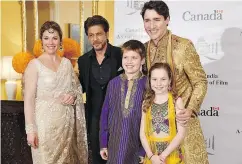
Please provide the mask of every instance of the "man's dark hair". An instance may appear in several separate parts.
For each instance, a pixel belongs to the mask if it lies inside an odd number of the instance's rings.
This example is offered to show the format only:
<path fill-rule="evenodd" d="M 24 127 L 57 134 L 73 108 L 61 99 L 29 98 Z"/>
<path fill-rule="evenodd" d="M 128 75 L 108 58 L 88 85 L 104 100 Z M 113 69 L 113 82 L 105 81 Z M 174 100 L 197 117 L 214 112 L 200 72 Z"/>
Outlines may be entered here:
<path fill-rule="evenodd" d="M 95 15 L 91 17 L 88 17 L 84 23 L 84 27 L 86 35 L 88 35 L 88 30 L 91 26 L 100 25 L 102 26 L 106 34 L 109 30 L 109 24 L 107 20 L 103 17 L 99 15 Z"/>
<path fill-rule="evenodd" d="M 146 53 L 144 44 L 141 42 L 137 40 L 130 40 L 126 42 L 122 45 L 122 46 L 121 48 L 123 53 L 125 50 L 131 51 L 134 51 L 138 53 L 141 57 L 142 59 L 145 58 Z"/>
<path fill-rule="evenodd" d="M 155 10 L 158 14 L 163 16 L 165 20 L 169 17 L 170 17 L 169 10 L 169 9 L 166 3 L 162 1 L 158 1 L 158 0 L 156 1 L 150 1 L 145 3 L 142 9 L 141 14 L 143 19 L 144 19 L 144 15 L 147 9 L 150 10 Z"/>

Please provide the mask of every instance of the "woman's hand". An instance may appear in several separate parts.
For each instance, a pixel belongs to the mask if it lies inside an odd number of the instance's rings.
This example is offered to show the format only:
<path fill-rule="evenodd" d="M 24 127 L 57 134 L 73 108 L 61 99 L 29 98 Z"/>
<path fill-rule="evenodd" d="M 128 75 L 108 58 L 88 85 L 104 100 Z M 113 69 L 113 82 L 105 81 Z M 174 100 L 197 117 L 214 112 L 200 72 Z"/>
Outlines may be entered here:
<path fill-rule="evenodd" d="M 75 101 L 76 96 L 75 98 L 73 95 L 69 94 L 63 94 L 61 97 L 61 103 L 69 105 L 72 105 Z"/>
<path fill-rule="evenodd" d="M 37 133 L 27 133 L 27 141 L 28 145 L 34 148 L 34 149 L 38 148 L 38 138 Z"/>

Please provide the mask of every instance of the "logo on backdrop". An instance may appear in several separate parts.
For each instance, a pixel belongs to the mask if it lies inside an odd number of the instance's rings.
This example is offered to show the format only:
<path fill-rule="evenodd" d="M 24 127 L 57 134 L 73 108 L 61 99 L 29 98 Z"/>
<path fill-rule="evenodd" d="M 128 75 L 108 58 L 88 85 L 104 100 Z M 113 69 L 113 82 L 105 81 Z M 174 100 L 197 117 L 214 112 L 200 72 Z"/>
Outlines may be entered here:
<path fill-rule="evenodd" d="M 221 41 L 217 39 L 212 41 L 209 41 L 205 39 L 205 36 L 200 36 L 195 44 L 195 47 L 197 51 L 201 58 L 202 56 L 204 60 L 206 60 L 205 64 L 206 63 L 215 61 L 219 59 L 222 53 L 220 42 Z"/>
<path fill-rule="evenodd" d="M 185 11 L 182 16 L 183 20 L 186 21 L 213 21 L 222 20 L 223 18 L 223 10 L 214 10 L 209 13 L 195 13 L 191 11 Z"/>
<path fill-rule="evenodd" d="M 221 48 L 220 45 L 219 40 L 217 41 L 215 40 L 214 42 L 210 42 L 206 41 L 204 37 L 199 37 L 195 45 L 197 51 L 199 55 L 205 56 L 206 57 L 211 60 L 216 60 L 216 58 L 210 57 L 207 55 L 212 54 L 213 54 L 213 56 L 217 55 L 221 52 L 219 52 Z"/>
<path fill-rule="evenodd" d="M 140 11 L 142 8 L 145 2 L 149 0 L 127 0 L 126 3 L 126 7 L 132 10 L 128 12 L 127 15 L 132 15 L 138 11 Z"/>
<path fill-rule="evenodd" d="M 123 39 L 127 40 L 132 39 L 138 39 L 140 40 L 147 39 L 148 36 L 146 34 L 143 28 L 125 28 L 125 32 L 123 33 L 119 33 L 116 37 L 116 39 Z"/>
<path fill-rule="evenodd" d="M 218 117 L 219 116 L 219 112 L 220 108 L 217 106 L 215 107 L 210 107 L 207 109 L 201 109 L 199 113 L 197 114 L 200 116 L 213 116 Z"/>
<path fill-rule="evenodd" d="M 208 137 L 208 135 L 205 139 L 205 142 L 208 154 L 209 155 L 215 155 L 215 136 L 213 135 L 211 136 Z"/>

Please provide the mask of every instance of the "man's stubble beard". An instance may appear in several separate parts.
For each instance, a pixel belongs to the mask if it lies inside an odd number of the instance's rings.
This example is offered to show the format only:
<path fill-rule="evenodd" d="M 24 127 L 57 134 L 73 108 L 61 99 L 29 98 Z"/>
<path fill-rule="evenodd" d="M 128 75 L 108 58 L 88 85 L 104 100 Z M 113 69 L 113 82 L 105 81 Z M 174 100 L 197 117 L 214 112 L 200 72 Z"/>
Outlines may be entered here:
<path fill-rule="evenodd" d="M 105 43 L 101 44 L 101 48 L 96 49 L 94 48 L 95 51 L 102 51 L 105 47 L 107 44 L 107 40 Z"/>

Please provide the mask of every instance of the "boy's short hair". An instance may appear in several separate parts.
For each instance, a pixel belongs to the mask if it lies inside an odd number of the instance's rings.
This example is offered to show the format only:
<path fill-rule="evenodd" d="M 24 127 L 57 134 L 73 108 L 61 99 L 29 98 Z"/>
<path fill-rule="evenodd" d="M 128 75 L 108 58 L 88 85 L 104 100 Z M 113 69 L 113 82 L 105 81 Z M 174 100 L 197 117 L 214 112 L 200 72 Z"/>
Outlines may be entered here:
<path fill-rule="evenodd" d="M 137 40 L 130 40 L 126 42 L 122 45 L 122 48 L 121 46 L 122 52 L 123 52 L 128 50 L 137 52 L 141 57 L 142 59 L 145 58 L 146 53 L 144 44 L 141 42 Z"/>

